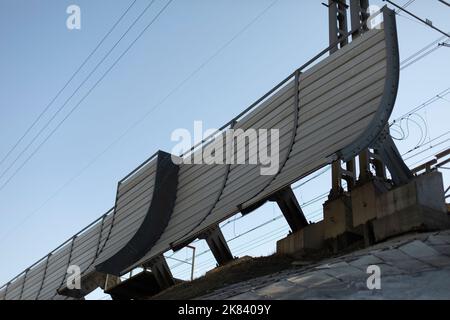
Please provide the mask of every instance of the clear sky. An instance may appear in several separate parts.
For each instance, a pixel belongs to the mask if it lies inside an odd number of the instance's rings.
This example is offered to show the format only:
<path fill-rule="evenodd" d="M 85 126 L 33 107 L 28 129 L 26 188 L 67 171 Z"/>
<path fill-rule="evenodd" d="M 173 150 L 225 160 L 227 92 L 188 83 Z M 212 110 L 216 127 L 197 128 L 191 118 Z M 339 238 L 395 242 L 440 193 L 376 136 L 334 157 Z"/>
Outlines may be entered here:
<path fill-rule="evenodd" d="M 20 159 L 11 166 L 15 158 L 54 111 L 58 109 L 151 0 L 138 0 L 136 4 L 70 85 L 54 103 L 48 113 L 12 155 L 0 167 L 0 231 L 0 284 L 4 283 L 113 206 L 117 182 L 130 171 L 158 149 L 170 151 L 175 143 L 170 141 L 170 133 L 177 128 L 192 129 L 194 120 L 202 120 L 207 127 L 219 127 L 245 108 L 294 70 L 328 45 L 328 25 L 327 11 L 320 1 L 279 0 L 249 27 L 244 28 L 271 4 L 274 0 L 175 0 L 46 143 L 6 185 L 2 187 L 44 138 L 83 96 L 168 0 L 157 0 L 100 67 L 61 112 L 56 120 Z M 0 0 L 0 161 L 133 1 L 80 0 Z M 400 91 L 393 118 L 400 116 L 449 87 L 450 48 L 444 47 L 402 71 Z M 285 221 L 281 219 L 229 244 L 235 255 L 272 253 L 275 248 L 275 240 L 282 237 L 288 229 Z M 398 18 L 401 55 L 403 60 L 440 37 L 439 33 L 401 14 Z M 427 124 L 428 140 L 449 132 L 450 96 L 446 96 L 419 113 Z M 416 0 L 408 9 L 429 20 L 444 30 L 450 31 L 450 9 L 436 0 Z M 229 239 L 279 214 L 278 210 L 270 203 L 255 213 L 224 228 L 225 236 Z M 329 175 L 324 176 L 295 191 L 303 204 L 330 190 Z M 76 3 L 81 9 L 81 30 L 68 30 L 66 7 Z M 407 140 L 397 143 L 403 153 L 416 146 L 421 137 L 419 128 L 411 124 L 411 133 Z M 408 164 L 412 164 L 449 146 L 449 134 L 433 142 L 442 144 L 409 160 Z M 208 253 L 198 259 L 198 276 L 214 265 Z M 320 219 L 321 200 L 304 209 L 312 220 Z M 176 276 L 187 278 L 189 266 L 185 265 L 173 270 Z M 190 253 L 183 251 L 176 255 L 183 260 Z M 140 125 L 127 129 L 138 120 Z M 446 184 L 450 184 L 450 177 L 446 173 Z M 200 253 L 206 247 L 198 243 Z M 384 5 L 381 0 L 371 4 Z M 396 0 L 401 5 L 407 0 Z"/>

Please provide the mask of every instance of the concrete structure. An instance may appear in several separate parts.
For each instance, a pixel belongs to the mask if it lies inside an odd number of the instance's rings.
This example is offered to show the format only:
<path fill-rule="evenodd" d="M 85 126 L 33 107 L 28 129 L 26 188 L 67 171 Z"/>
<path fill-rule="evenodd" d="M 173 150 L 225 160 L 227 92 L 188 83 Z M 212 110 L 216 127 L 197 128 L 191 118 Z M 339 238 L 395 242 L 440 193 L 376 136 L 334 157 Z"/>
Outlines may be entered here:
<path fill-rule="evenodd" d="M 432 172 L 415 178 L 411 183 L 394 189 L 379 196 L 376 201 L 377 219 L 373 221 L 373 229 L 376 241 L 381 241 L 390 237 L 413 231 L 424 231 L 441 230 L 450 227 L 450 222 L 444 194 L 442 174 L 438 172 Z"/>
<path fill-rule="evenodd" d="M 334 200 L 328 201 L 324 204 L 323 208 L 324 220 L 324 238 L 327 240 L 336 238 L 341 235 L 349 232 L 353 231 L 353 227 L 352 204 L 351 199 L 349 195 L 343 195 L 338 198 Z"/>
<path fill-rule="evenodd" d="M 382 194 L 387 192 L 389 187 L 385 183 L 374 178 L 368 182 L 358 186 L 352 190 L 351 195 L 351 199 L 353 215 L 353 227 L 355 227 L 366 224 L 368 222 L 376 219 L 380 211 L 377 206 L 378 206 L 378 199 Z"/>
<path fill-rule="evenodd" d="M 315 250 L 321 249 L 324 245 L 324 222 L 318 222 L 320 223 L 311 224 L 306 227 L 305 228 L 290 235 L 284 239 L 277 241 L 277 253 L 284 254 L 292 254 L 301 253 L 302 251 Z"/>
<path fill-rule="evenodd" d="M 364 238 L 367 245 L 409 232 L 442 230 L 450 227 L 450 221 L 445 201 L 442 174 L 438 172 L 432 172 L 415 178 L 408 184 L 394 188 L 386 182 L 375 177 L 353 189 L 350 193 L 324 203 L 324 219 L 321 223 L 309 226 L 277 242 L 277 252 L 284 254 L 293 254 L 304 250 L 323 249 L 325 241 L 335 253 L 356 241 Z"/>
<path fill-rule="evenodd" d="M 403 236 L 375 246 L 349 254 L 301 267 L 297 267 L 266 276 L 230 285 L 215 291 L 198 299 L 221 300 L 246 300 L 250 299 L 259 300 L 275 299 L 284 300 L 317 299 L 356 299 L 369 300 L 392 299 L 450 299 L 450 230 L 440 232 Z M 367 287 L 368 273 L 368 266 L 377 265 L 380 269 L 381 290 L 371 290 Z"/>

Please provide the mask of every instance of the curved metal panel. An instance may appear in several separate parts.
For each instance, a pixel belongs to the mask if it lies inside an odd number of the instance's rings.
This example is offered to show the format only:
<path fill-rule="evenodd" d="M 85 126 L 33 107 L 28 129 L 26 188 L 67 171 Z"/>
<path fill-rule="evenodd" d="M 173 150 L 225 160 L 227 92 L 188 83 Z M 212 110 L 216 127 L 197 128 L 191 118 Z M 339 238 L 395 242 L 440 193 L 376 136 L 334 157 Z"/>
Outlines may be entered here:
<path fill-rule="evenodd" d="M 236 124 L 236 128 L 277 128 L 281 129 L 280 140 L 281 171 L 274 177 L 266 177 L 258 174 L 259 166 L 245 165 L 232 165 L 229 173 L 218 166 L 210 166 L 210 170 L 198 167 L 189 169 L 199 174 L 191 176 L 185 175 L 185 167 L 181 165 L 179 180 L 180 187 L 185 184 L 185 178 L 203 182 L 200 188 L 187 190 L 191 202 L 189 206 L 180 207 L 177 200 L 172 218 L 165 232 L 149 253 L 130 269 L 172 248 L 182 246 L 199 236 L 202 232 L 244 209 L 267 199 L 270 195 L 339 158 L 345 160 L 357 154 L 363 149 L 369 147 L 379 136 L 387 122 L 394 104 L 398 85 L 398 63 L 399 57 L 394 13 L 386 7 L 382 9 L 384 19 L 383 28 L 368 31 L 334 54 L 318 63 L 299 76 L 299 81 L 288 81 L 280 89 L 244 118 Z M 213 207 L 201 205 L 205 202 L 216 201 L 217 191 L 211 192 L 211 181 L 206 178 L 213 176 L 219 182 L 226 173 L 228 178 L 218 201 Z M 298 100 L 292 89 L 295 82 L 298 87 Z M 196 227 L 187 235 L 185 230 L 192 230 L 192 226 Z M 178 195 L 186 192 L 179 189 Z"/>
<path fill-rule="evenodd" d="M 343 161 L 347 161 L 361 152 L 369 146 L 373 146 L 383 133 L 383 129 L 387 126 L 394 107 L 398 92 L 400 73 L 400 65 L 399 50 L 395 12 L 385 7 L 382 10 L 384 18 L 383 26 L 386 38 L 386 67 L 388 71 L 386 74 L 383 93 L 377 113 L 367 129 L 351 144 L 341 150 L 338 154 Z"/>
<path fill-rule="evenodd" d="M 264 184 L 265 177 L 256 177 L 252 180 L 247 179 L 242 183 L 231 188 L 238 196 L 219 206 L 194 232 L 196 236 L 212 225 L 220 222 L 243 209 L 261 201 L 282 188 L 339 158 L 346 159 L 350 158 L 371 145 L 378 137 L 387 123 L 394 105 L 398 84 L 398 49 L 394 15 L 391 10 L 384 8 L 384 28 L 371 30 L 330 57 L 325 59 L 301 75 L 299 83 L 299 110 L 297 132 L 294 144 L 288 155 L 288 159 L 281 171 L 273 180 L 267 188 L 256 197 L 252 195 L 254 189 Z M 281 139 L 282 144 L 284 135 L 280 135 Z M 284 150 L 280 146 L 280 154 Z"/>
<path fill-rule="evenodd" d="M 95 267 L 97 271 L 118 276 L 128 267 L 137 261 L 149 251 L 160 237 L 164 231 L 170 219 L 175 201 L 176 191 L 178 179 L 178 166 L 173 163 L 170 154 L 159 152 L 157 158 L 157 165 L 152 197 L 151 201 L 146 214 L 142 222 L 137 230 L 130 240 L 126 243 L 124 247 L 106 260 L 96 265 Z"/>

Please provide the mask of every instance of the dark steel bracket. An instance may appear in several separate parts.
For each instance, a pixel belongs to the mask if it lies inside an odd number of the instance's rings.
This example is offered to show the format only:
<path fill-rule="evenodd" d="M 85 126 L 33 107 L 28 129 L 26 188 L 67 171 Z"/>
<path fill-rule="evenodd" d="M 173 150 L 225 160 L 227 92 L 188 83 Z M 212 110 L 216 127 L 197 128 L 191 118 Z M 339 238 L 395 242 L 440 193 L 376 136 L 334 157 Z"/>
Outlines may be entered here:
<path fill-rule="evenodd" d="M 173 277 L 169 267 L 166 260 L 163 255 L 160 255 L 151 260 L 144 266 L 150 268 L 161 290 L 167 289 L 175 284 L 175 281 Z"/>
<path fill-rule="evenodd" d="M 199 239 L 204 239 L 207 243 L 217 262 L 220 267 L 234 260 L 234 258 L 222 233 L 219 226 L 217 226 L 211 229 L 210 229 L 203 234 L 199 236 Z"/>

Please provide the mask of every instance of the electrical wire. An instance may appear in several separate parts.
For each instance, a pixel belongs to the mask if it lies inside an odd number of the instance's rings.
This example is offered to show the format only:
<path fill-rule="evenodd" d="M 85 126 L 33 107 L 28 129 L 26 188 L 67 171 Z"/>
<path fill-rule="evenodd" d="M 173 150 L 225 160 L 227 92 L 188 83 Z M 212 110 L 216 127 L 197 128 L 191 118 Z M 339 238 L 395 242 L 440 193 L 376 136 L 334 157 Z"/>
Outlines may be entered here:
<path fill-rule="evenodd" d="M 117 64 L 129 51 L 133 46 L 161 15 L 163 13 L 173 0 L 169 0 L 166 4 L 151 21 L 138 35 L 125 50 L 113 63 L 99 79 L 87 92 L 82 98 L 56 126 L 38 146 L 26 159 L 14 172 L 0 187 L 0 191 L 4 189 L 9 183 L 31 159 L 55 133 L 61 126 L 73 113 L 111 71 Z M 86 82 L 98 67 L 96 67 L 88 76 L 77 89 L 76 91 L 69 99 L 74 96 L 78 89 Z M 126 32 L 121 38 L 122 39 L 129 31 L 145 12 L 145 11 L 137 18 Z M 0 176 L 1 179 L 7 171 L 17 162 L 15 160 L 9 168 Z M 32 142 L 34 142 L 37 138 L 47 127 L 44 127 Z M 33 144 L 30 143 L 21 155 Z M 155 0 L 154 0 L 145 8 L 148 9 Z M 120 41 L 119 40 L 113 48 L 117 46 Z M 103 59 L 97 66 L 98 66 L 105 60 Z M 55 118 L 57 114 L 55 114 L 51 121 Z M 63 107 L 57 110 L 62 110 Z M 108 54 L 113 50 L 112 48 Z M 65 106 L 66 103 L 62 105 Z"/>
<path fill-rule="evenodd" d="M 422 144 L 414 148 L 409 150 L 406 152 L 402 154 L 402 158 L 403 157 L 421 148 L 426 145 L 431 145 L 431 143 L 436 141 L 450 134 L 450 131 L 448 131 L 442 134 L 437 137 L 425 142 Z"/>
<path fill-rule="evenodd" d="M 0 161 L 0 166 L 4 163 L 9 156 L 14 152 L 19 145 L 42 118 L 53 104 L 57 100 L 61 94 L 68 86 L 84 67 L 91 58 L 98 50 L 127 14 L 135 4 L 136 4 L 137 0 L 131 1 L 131 3 L 118 19 L 103 37 L 101 40 L 85 59 L 72 75 L 69 79 L 51 100 L 44 108 L 38 116 L 32 123 L 25 131 Z"/>
<path fill-rule="evenodd" d="M 227 241 L 229 243 L 251 233 L 263 227 L 273 223 L 280 220 L 285 216 L 279 215 L 259 225 L 240 234 L 232 238 Z M 317 196 L 310 200 L 301 204 L 301 207 L 304 208 L 309 206 L 322 200 L 322 199 L 329 194 L 327 193 Z M 310 214 L 306 214 L 308 220 L 313 220 L 312 218 L 320 216 L 322 209 L 320 209 L 315 211 Z M 189 257 L 178 264 L 171 267 L 172 270 L 185 264 L 192 260 L 192 257 Z M 201 256 L 209 252 L 211 250 L 207 249 L 207 250 L 203 251 L 196 255 L 196 259 Z M 174 254 L 167 257 L 169 258 L 173 258 Z M 286 229 L 288 226 L 283 226 L 282 228 Z M 255 243 L 252 240 L 251 244 Z M 234 247 L 233 250 L 237 250 Z"/>

